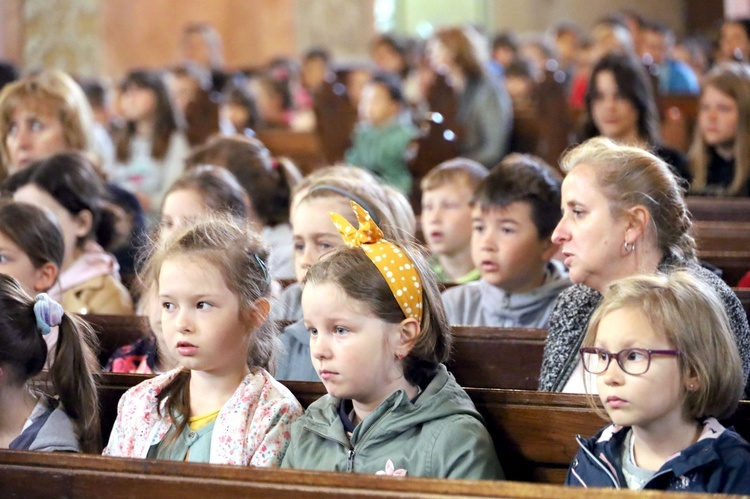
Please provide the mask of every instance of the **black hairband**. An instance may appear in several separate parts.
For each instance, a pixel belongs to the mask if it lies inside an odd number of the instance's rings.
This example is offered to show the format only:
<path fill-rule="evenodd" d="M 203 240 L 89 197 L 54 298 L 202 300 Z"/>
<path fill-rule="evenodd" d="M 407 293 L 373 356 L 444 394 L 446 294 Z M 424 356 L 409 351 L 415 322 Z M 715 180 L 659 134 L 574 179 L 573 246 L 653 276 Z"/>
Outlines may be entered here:
<path fill-rule="evenodd" d="M 369 204 L 362 199 L 362 198 L 347 190 L 330 184 L 322 184 L 314 187 L 310 190 L 308 194 L 319 191 L 329 191 L 337 193 L 355 202 L 367 211 L 374 222 L 378 225 L 380 225 L 379 217 Z"/>

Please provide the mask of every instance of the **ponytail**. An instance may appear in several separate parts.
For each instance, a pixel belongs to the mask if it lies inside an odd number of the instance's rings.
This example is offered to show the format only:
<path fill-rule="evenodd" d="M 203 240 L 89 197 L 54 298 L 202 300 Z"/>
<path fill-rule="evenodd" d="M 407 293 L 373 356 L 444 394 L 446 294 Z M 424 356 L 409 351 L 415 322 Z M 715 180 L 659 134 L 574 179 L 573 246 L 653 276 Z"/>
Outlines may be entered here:
<path fill-rule="evenodd" d="M 14 278 L 0 273 L 0 364 L 8 366 L 18 386 L 23 386 L 41 372 L 50 355 L 51 365 L 43 395 L 50 399 L 58 398 L 65 412 L 73 423 L 82 451 L 90 453 L 100 453 L 101 446 L 98 399 L 94 374 L 98 369 L 93 331 L 79 319 L 63 312 L 61 306 L 42 293 L 33 301 Z M 46 340 L 54 326 L 58 327 L 57 342 L 49 353 Z"/>
<path fill-rule="evenodd" d="M 64 313 L 59 326 L 59 337 L 54 353 L 54 359 L 49 374 L 54 390 L 66 413 L 73 423 L 83 452 L 90 453 L 99 453 L 101 449 L 101 438 L 99 418 L 99 407 L 97 389 L 94 373 L 98 370 L 98 360 L 94 353 L 96 344 L 94 333 L 86 323 L 77 317 Z"/>

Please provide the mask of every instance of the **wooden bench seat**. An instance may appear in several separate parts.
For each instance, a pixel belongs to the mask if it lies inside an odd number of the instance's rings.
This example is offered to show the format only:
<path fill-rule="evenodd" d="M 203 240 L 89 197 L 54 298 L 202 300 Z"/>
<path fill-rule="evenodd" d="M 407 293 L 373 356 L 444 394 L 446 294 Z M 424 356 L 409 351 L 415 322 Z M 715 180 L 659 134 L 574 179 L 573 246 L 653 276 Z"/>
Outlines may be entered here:
<path fill-rule="evenodd" d="M 514 480 L 548 483 L 562 483 L 570 462 L 577 451 L 576 434 L 590 436 L 607 423 L 589 405 L 586 396 L 578 395 L 516 390 L 466 388 L 467 392 L 482 415 L 491 434 L 500 460 L 508 478 Z M 106 443 L 116 415 L 116 403 L 126 389 L 149 377 L 141 375 L 102 374 L 100 392 L 102 411 L 101 417 L 103 438 Z M 321 383 L 300 382 L 284 382 L 303 406 L 307 406 L 325 394 L 325 389 Z M 750 402 L 742 401 L 735 416 L 728 421 L 746 438 L 750 437 Z"/>
<path fill-rule="evenodd" d="M 241 497 L 285 498 L 398 498 L 479 497 L 584 499 L 591 498 L 677 498 L 685 496 L 674 493 L 571 488 L 559 485 L 537 484 L 508 481 L 484 481 L 448 480 L 408 477 L 388 477 L 372 475 L 242 467 L 146 460 L 107 458 L 97 456 L 69 455 L 0 450 L 0 489 L 5 497 L 17 498 L 102 497 L 109 499 L 155 497 L 162 499 L 183 499 L 187 497 L 209 497 L 213 499 L 225 499 Z M 691 493 L 690 498 L 702 499 L 716 496 Z"/>

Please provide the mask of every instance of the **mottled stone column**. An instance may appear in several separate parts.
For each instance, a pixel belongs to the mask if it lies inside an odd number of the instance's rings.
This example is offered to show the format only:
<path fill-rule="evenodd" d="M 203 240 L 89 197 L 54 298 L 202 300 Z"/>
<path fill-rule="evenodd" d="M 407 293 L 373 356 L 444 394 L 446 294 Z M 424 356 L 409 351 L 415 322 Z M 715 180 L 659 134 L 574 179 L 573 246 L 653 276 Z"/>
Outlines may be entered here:
<path fill-rule="evenodd" d="M 100 24 L 100 0 L 25 0 L 23 6 L 24 39 L 23 54 L 23 65 L 26 70 L 45 68 L 57 68 L 77 76 L 90 76 L 100 74 L 102 55 Z"/>
<path fill-rule="evenodd" d="M 327 47 L 337 60 L 346 59 L 360 59 L 368 56 L 368 47 L 374 32 L 373 0 L 295 0 L 295 13 L 297 44 L 300 53 L 304 53 L 308 49 L 315 46 Z"/>

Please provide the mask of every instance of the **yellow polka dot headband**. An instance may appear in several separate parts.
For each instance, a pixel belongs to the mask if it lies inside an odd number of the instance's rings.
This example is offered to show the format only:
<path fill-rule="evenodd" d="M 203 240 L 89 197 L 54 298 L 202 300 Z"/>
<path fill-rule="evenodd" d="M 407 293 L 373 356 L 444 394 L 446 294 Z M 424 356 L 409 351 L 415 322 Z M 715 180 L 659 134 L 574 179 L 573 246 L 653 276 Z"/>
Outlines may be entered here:
<path fill-rule="evenodd" d="M 355 229 L 344 217 L 336 213 L 329 214 L 347 246 L 352 247 L 361 247 L 368 257 L 376 266 L 388 285 L 405 316 L 414 318 L 421 323 L 422 315 L 422 284 L 418 273 L 413 263 L 399 246 L 383 239 L 383 232 L 372 219 L 369 213 L 354 201 L 349 201 L 358 219 L 359 229 Z"/>

